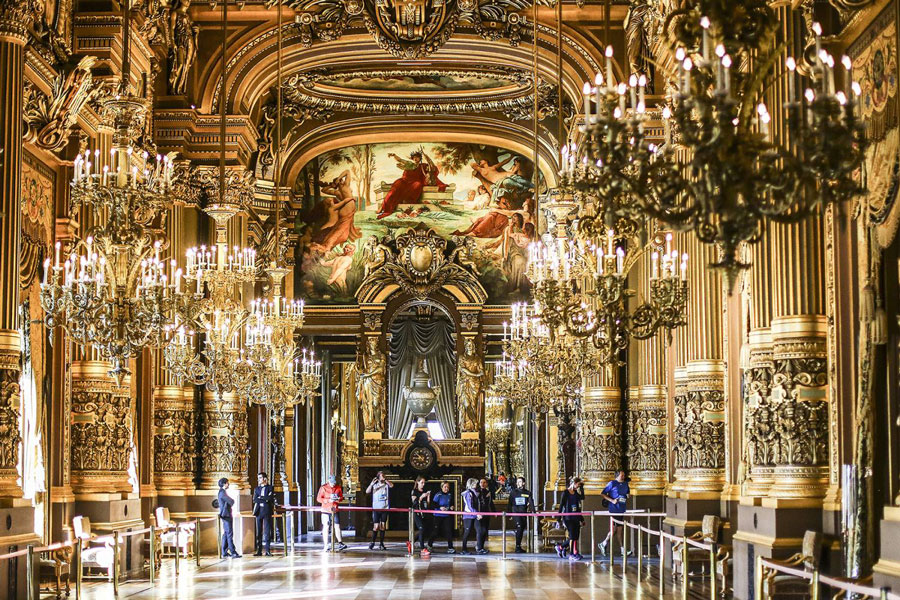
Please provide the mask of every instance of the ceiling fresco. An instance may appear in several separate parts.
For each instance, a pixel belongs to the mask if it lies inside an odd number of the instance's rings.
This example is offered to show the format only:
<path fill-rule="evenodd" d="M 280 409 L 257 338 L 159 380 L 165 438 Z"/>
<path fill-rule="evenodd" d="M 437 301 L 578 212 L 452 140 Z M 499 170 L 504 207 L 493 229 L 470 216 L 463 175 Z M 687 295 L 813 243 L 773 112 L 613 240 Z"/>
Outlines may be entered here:
<path fill-rule="evenodd" d="M 367 250 L 386 237 L 395 236 L 421 224 L 446 237 L 470 238 L 475 244 L 474 261 L 490 304 L 508 303 L 524 297 L 529 290 L 524 274 L 528 245 L 535 237 L 535 216 L 531 160 L 505 149 L 477 144 L 432 142 L 428 143 L 388 143 L 351 146 L 321 154 L 305 165 L 292 190 L 298 210 L 295 226 L 298 237 L 295 283 L 301 296 L 311 303 L 355 304 L 355 293 L 363 279 Z"/>

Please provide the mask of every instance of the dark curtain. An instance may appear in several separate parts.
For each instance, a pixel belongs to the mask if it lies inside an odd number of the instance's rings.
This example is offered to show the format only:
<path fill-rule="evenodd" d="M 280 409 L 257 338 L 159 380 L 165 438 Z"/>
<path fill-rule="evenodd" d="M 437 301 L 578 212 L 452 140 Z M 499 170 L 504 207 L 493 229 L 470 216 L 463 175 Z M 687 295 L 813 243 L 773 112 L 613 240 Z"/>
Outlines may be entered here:
<path fill-rule="evenodd" d="M 426 366 L 432 385 L 441 387 L 435 410 L 446 437 L 456 437 L 457 432 L 455 397 L 456 356 L 453 338 L 454 328 L 451 322 L 444 320 L 421 322 L 410 319 L 404 319 L 393 323 L 390 329 L 391 339 L 389 347 L 388 390 L 389 437 L 394 439 L 405 438 L 408 433 L 412 415 L 400 393 L 404 385 L 411 385 L 418 359 L 425 356 Z"/>

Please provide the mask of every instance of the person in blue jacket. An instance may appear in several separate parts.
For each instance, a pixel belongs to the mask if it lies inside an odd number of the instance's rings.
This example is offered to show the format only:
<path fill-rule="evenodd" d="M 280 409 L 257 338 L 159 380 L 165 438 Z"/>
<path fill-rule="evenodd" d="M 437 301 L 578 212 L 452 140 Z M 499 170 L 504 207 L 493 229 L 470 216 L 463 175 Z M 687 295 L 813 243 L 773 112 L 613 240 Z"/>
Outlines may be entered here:
<path fill-rule="evenodd" d="M 625 470 L 620 470 L 616 472 L 616 477 L 607 484 L 601 493 L 604 504 L 607 508 L 608 512 L 612 513 L 621 514 L 627 512 L 627 501 L 630 491 Z M 604 540 L 598 545 L 602 555 L 606 556 L 608 542 L 615 535 L 620 548 L 622 545 L 622 537 L 624 526 L 623 524 L 617 524 L 615 518 L 611 516 L 609 533 Z"/>
<path fill-rule="evenodd" d="M 454 521 L 454 515 L 441 515 L 439 512 L 435 514 L 434 525 L 428 544 L 429 551 L 432 551 L 433 543 L 439 532 L 447 541 L 447 554 L 454 554 L 455 552 L 453 545 Z M 441 489 L 439 493 L 435 494 L 433 498 L 433 506 L 436 511 L 453 511 L 454 507 L 453 497 L 450 492 L 450 482 L 444 481 L 441 485 Z"/>
<path fill-rule="evenodd" d="M 236 551 L 233 539 L 233 521 L 232 508 L 235 500 L 227 494 L 229 483 L 227 478 L 221 478 L 218 483 L 219 487 L 217 501 L 218 515 L 222 523 L 222 536 L 221 545 L 223 557 L 242 558 Z"/>

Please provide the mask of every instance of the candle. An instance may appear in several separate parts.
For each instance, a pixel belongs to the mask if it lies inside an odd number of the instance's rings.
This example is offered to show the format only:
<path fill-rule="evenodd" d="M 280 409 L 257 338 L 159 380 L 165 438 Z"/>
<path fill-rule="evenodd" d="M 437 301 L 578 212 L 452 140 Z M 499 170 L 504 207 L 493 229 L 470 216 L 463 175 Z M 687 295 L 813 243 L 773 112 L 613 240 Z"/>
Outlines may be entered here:
<path fill-rule="evenodd" d="M 665 142 L 666 146 L 669 146 L 671 142 L 671 126 L 670 122 L 671 114 L 671 109 L 666 105 L 663 109 L 662 114 L 665 136 Z"/>
<path fill-rule="evenodd" d="M 619 109 L 622 115 L 624 115 L 626 107 L 625 102 L 625 94 L 627 90 L 626 84 L 624 82 L 619 84 L 618 88 L 619 100 Z"/>
<path fill-rule="evenodd" d="M 767 142 L 770 142 L 769 128 L 770 116 L 764 103 L 760 103 L 757 108 L 757 110 L 759 117 L 760 130 Z"/>
<path fill-rule="evenodd" d="M 595 104 L 596 112 L 595 114 L 599 115 L 600 111 L 601 99 L 601 90 L 604 83 L 602 74 L 598 71 L 595 76 L 594 81 Z"/>
<path fill-rule="evenodd" d="M 657 251 L 653 251 L 651 255 L 651 259 L 652 269 L 651 279 L 657 279 L 658 275 L 658 266 L 659 254 Z"/>
<path fill-rule="evenodd" d="M 702 16 L 700 22 L 702 30 L 702 53 L 705 64 L 709 62 L 709 34 L 708 30 L 710 26 L 710 21 L 707 16 Z"/>
<path fill-rule="evenodd" d="M 816 61 L 821 61 L 819 56 L 822 49 L 821 42 L 822 28 L 819 22 L 813 22 L 812 29 L 815 35 L 815 49 Z"/>
<path fill-rule="evenodd" d="M 849 56 L 844 55 L 841 61 L 843 66 L 845 70 L 844 77 L 844 87 L 847 96 L 851 93 L 852 79 L 852 62 Z"/>
<path fill-rule="evenodd" d="M 794 78 L 796 67 L 796 60 L 792 57 L 788 57 L 785 62 L 787 70 L 788 88 L 788 102 L 792 104 L 795 100 L 794 91 Z"/>
<path fill-rule="evenodd" d="M 686 57 L 683 62 L 684 75 L 682 91 L 683 95 L 689 95 L 691 90 L 691 71 L 693 67 L 693 63 L 690 57 Z"/>
<path fill-rule="evenodd" d="M 613 58 L 613 47 L 610 45 L 608 45 L 605 52 L 606 62 L 606 76 L 607 84 L 608 88 L 612 88 L 614 80 L 613 75 L 612 56 Z"/>
<path fill-rule="evenodd" d="M 731 91 L 730 78 L 730 69 L 732 65 L 732 60 L 729 55 L 725 54 L 722 58 L 722 62 L 724 81 L 724 88 L 727 96 L 730 96 Z"/>
<path fill-rule="evenodd" d="M 630 102 L 632 107 L 637 107 L 637 94 L 636 96 L 637 88 L 637 79 L 636 75 L 632 74 L 629 79 Z"/>
<path fill-rule="evenodd" d="M 643 74 L 641 74 L 638 79 L 639 91 L 639 101 L 641 104 L 645 104 L 645 94 L 647 82 L 647 77 Z"/>
<path fill-rule="evenodd" d="M 592 93 L 590 82 L 585 82 L 583 86 L 584 108 L 584 112 L 585 124 L 587 127 L 590 123 L 591 110 L 590 109 L 591 91 Z"/>

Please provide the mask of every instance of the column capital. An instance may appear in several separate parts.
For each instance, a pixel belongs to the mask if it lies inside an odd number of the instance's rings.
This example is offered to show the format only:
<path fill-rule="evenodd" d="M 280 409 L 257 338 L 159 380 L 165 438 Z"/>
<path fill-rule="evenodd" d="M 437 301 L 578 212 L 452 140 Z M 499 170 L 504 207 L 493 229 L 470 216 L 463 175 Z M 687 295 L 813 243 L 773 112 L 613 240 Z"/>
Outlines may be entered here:
<path fill-rule="evenodd" d="M 0 42 L 4 41 L 25 46 L 28 39 L 28 28 L 33 20 L 36 6 L 34 2 L 27 0 L 20 2 L 13 0 L 0 0 Z"/>

